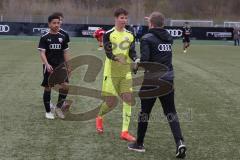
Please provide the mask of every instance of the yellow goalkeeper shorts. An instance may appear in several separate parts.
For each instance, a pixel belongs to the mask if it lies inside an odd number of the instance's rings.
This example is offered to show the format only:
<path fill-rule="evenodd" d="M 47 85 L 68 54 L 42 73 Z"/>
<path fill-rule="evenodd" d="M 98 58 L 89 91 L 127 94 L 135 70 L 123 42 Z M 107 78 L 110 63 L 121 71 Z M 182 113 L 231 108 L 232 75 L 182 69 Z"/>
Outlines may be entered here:
<path fill-rule="evenodd" d="M 123 93 L 127 93 L 132 92 L 132 78 L 118 77 L 112 77 L 104 76 L 102 87 L 102 96 L 117 96 L 122 94 Z"/>

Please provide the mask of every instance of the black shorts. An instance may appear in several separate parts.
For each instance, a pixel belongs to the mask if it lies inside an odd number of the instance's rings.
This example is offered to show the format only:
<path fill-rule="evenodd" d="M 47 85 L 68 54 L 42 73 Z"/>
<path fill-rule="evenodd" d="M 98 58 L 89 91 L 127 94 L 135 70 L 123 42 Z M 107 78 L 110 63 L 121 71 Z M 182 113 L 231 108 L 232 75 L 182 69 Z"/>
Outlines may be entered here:
<path fill-rule="evenodd" d="M 68 73 L 67 69 L 64 64 L 62 64 L 58 66 L 52 66 L 54 70 L 53 73 L 50 73 L 48 72 L 46 67 L 44 63 L 43 65 L 43 80 L 41 84 L 41 86 L 46 87 L 53 87 L 57 84 L 61 84 L 67 82 L 67 83 L 69 82 L 68 77 Z"/>
<path fill-rule="evenodd" d="M 183 43 L 190 43 L 190 38 L 188 37 L 183 37 Z"/>

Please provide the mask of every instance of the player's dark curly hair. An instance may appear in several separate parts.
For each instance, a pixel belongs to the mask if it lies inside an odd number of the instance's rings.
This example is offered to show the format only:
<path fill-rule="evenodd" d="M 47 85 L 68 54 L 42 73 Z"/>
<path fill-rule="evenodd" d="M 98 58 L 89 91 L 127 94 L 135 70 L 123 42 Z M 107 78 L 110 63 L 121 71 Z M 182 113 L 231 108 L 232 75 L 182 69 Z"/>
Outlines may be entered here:
<path fill-rule="evenodd" d="M 52 20 L 56 19 L 59 19 L 60 21 L 60 17 L 55 15 L 50 15 L 48 18 L 48 22 L 49 24 Z"/>

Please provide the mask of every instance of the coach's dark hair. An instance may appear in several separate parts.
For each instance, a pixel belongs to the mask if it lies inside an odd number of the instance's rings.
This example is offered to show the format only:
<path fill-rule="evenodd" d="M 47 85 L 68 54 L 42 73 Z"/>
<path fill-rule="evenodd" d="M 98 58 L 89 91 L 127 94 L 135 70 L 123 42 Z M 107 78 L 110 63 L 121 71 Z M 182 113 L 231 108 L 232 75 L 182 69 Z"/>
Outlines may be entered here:
<path fill-rule="evenodd" d="M 55 12 L 51 15 L 56 15 L 56 16 L 64 18 L 63 13 L 59 12 Z"/>
<path fill-rule="evenodd" d="M 153 25 L 155 27 L 163 27 L 164 25 L 165 17 L 162 13 L 158 12 L 154 12 L 149 16 L 149 20 Z"/>
<path fill-rule="evenodd" d="M 48 18 L 48 23 L 49 23 L 54 19 L 59 19 L 60 20 L 59 16 L 54 15 L 50 15 Z"/>
<path fill-rule="evenodd" d="M 128 11 L 122 8 L 119 8 L 115 10 L 114 13 L 114 17 L 117 17 L 122 14 L 124 15 L 128 15 Z"/>

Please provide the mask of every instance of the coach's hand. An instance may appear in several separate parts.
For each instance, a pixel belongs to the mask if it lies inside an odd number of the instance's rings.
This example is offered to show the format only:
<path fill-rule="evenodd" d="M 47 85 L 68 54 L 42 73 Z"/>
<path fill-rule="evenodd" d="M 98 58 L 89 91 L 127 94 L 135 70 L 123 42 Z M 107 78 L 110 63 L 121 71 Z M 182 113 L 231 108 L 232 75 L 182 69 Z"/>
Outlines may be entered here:
<path fill-rule="evenodd" d="M 50 64 L 46 64 L 47 71 L 51 73 L 53 72 L 53 69 L 51 65 Z"/>
<path fill-rule="evenodd" d="M 136 74 L 138 69 L 138 64 L 140 63 L 140 59 L 138 58 L 134 61 L 133 66 L 133 70 L 134 74 Z"/>

